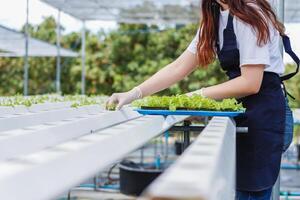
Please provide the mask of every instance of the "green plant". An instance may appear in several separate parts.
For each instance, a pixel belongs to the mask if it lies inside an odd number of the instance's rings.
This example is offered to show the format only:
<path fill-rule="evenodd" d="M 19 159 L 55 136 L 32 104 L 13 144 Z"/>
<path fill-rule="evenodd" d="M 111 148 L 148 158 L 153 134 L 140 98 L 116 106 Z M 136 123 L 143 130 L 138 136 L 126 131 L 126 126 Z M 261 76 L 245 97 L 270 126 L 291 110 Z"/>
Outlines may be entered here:
<path fill-rule="evenodd" d="M 20 95 L 15 95 L 17 96 L 5 97 L 0 98 L 0 106 L 8 106 L 12 107 L 24 105 L 23 106 L 29 107 L 36 104 L 52 103 L 61 102 L 71 102 L 71 107 L 78 107 L 90 105 L 103 105 L 104 101 L 106 97 L 104 96 L 94 96 L 74 95 L 68 95 L 64 96 L 54 95 L 41 95 L 24 97 Z"/>
<path fill-rule="evenodd" d="M 106 110 L 113 111 L 117 110 L 116 109 L 116 106 L 118 105 L 114 104 L 108 104 L 110 105 L 106 105 Z"/>
<path fill-rule="evenodd" d="M 238 103 L 236 99 L 225 99 L 221 101 L 217 101 L 212 99 L 206 98 L 204 98 L 198 95 L 194 95 L 190 97 L 186 95 L 177 95 L 173 96 L 151 96 L 132 102 L 132 106 L 134 107 L 141 108 L 146 107 L 151 108 L 159 108 L 173 110 L 181 109 L 194 110 L 202 110 L 225 111 L 240 111 L 244 110 L 244 109 L 241 103 Z"/>

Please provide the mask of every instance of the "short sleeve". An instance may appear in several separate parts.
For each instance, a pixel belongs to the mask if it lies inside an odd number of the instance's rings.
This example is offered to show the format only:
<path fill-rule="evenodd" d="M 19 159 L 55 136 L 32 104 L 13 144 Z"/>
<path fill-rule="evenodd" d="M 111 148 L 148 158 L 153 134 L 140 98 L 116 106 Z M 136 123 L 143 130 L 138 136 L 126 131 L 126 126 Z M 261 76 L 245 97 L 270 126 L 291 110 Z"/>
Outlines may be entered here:
<path fill-rule="evenodd" d="M 196 54 L 197 50 L 197 46 L 199 39 L 199 28 L 195 36 L 189 45 L 187 49 L 189 51 L 194 54 Z"/>
<path fill-rule="evenodd" d="M 251 26 L 251 25 L 245 23 L 238 19 L 237 18 L 236 31 L 237 39 L 239 48 L 240 56 L 240 66 L 247 65 L 255 64 L 259 64 L 266 65 L 266 67 L 270 65 L 269 44 L 269 42 L 260 46 L 257 42 L 257 36 L 256 32 Z"/>

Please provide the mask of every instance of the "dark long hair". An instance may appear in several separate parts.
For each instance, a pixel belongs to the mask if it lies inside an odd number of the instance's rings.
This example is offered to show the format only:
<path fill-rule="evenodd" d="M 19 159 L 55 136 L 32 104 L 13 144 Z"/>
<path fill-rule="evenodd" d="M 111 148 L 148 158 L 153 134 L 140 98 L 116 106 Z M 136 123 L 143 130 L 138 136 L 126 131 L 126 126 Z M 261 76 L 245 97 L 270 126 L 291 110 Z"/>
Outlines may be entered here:
<path fill-rule="evenodd" d="M 257 43 L 260 47 L 265 44 L 270 40 L 270 36 L 269 23 L 271 22 L 274 27 L 278 30 L 281 35 L 284 35 L 284 28 L 283 24 L 279 22 L 270 4 L 267 0 L 220 0 L 229 6 L 230 10 L 230 14 L 234 15 L 244 22 L 252 26 L 255 31 L 257 35 Z M 219 18 L 219 6 L 216 0 L 202 0 L 202 16 L 200 24 L 200 28 L 199 41 L 197 46 L 198 58 L 199 65 L 206 66 L 212 62 L 216 57 L 216 51 L 215 47 L 217 39 Z"/>

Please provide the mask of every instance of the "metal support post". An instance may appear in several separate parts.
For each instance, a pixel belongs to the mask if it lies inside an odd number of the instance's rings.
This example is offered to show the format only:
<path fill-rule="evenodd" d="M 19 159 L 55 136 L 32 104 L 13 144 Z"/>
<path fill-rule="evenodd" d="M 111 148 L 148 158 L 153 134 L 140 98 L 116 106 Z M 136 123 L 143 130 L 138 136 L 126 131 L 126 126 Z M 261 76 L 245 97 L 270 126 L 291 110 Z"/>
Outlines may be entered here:
<path fill-rule="evenodd" d="M 94 188 L 93 188 L 95 192 L 97 190 L 98 186 L 97 176 L 98 175 L 94 176 L 93 180 L 94 184 Z"/>
<path fill-rule="evenodd" d="M 167 163 L 169 151 L 169 134 L 170 136 L 169 131 L 167 131 L 164 133 L 165 141 L 165 151 L 164 155 L 165 153 L 164 158 L 164 163 Z"/>
<path fill-rule="evenodd" d="M 144 163 L 144 148 L 146 147 L 142 146 L 140 149 L 140 164 L 143 165 Z"/>
<path fill-rule="evenodd" d="M 297 147 L 297 152 L 298 154 L 297 161 L 300 162 L 300 144 L 298 142 Z"/>
<path fill-rule="evenodd" d="M 84 95 L 85 93 L 85 78 L 86 62 L 86 32 L 85 21 L 83 21 L 82 24 L 82 42 L 81 47 L 82 59 L 81 64 L 82 62 L 82 69 L 81 86 L 81 94 Z"/>
<path fill-rule="evenodd" d="M 158 152 L 157 149 L 157 140 L 155 137 L 154 142 L 154 158 L 156 158 Z"/>
<path fill-rule="evenodd" d="M 285 4 L 285 0 L 277 0 L 276 2 L 277 4 L 276 9 L 277 15 L 279 19 L 283 24 L 284 22 L 284 14 Z M 279 200 L 280 198 L 280 172 L 279 175 L 275 184 L 273 187 L 272 196 L 272 200 Z M 282 56 L 283 54 L 283 45 L 282 43 L 280 47 L 281 51 Z M 273 6 L 275 6 L 274 4 Z"/>
<path fill-rule="evenodd" d="M 60 41 L 61 37 L 60 20 L 61 11 L 59 9 L 58 12 L 57 20 L 57 24 L 56 45 L 57 50 L 56 65 L 56 93 L 58 93 L 58 95 L 61 91 L 61 59 L 61 55 L 60 51 L 61 47 Z"/>
<path fill-rule="evenodd" d="M 284 23 L 285 17 L 284 19 L 285 11 L 285 0 L 277 0 L 277 15 L 280 21 L 284 24 Z M 281 41 L 280 45 L 281 55 L 283 56 L 284 49 L 283 48 L 283 44 Z"/>
<path fill-rule="evenodd" d="M 26 16 L 25 33 L 25 47 L 24 64 L 24 69 L 23 92 L 24 96 L 27 96 L 28 94 L 28 81 L 29 77 L 28 73 L 29 69 L 29 61 L 28 57 L 29 51 L 29 0 L 27 0 L 26 3 Z"/>
<path fill-rule="evenodd" d="M 185 130 L 183 133 L 184 137 L 184 142 L 183 140 L 184 145 L 184 149 L 186 149 L 190 144 L 190 132 L 189 130 Z M 191 125 L 191 122 L 189 121 L 184 121 L 184 126 L 187 127 Z"/>
<path fill-rule="evenodd" d="M 67 200 L 71 200 L 71 190 L 68 191 Z"/>

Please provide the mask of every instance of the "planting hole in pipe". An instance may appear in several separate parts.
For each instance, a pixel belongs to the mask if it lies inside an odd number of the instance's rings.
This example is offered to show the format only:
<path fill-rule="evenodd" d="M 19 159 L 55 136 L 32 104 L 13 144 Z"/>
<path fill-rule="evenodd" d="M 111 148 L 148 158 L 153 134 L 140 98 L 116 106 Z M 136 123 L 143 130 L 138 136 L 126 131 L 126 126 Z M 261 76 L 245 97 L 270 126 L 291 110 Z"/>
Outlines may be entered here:
<path fill-rule="evenodd" d="M 203 146 L 213 146 L 217 144 L 212 142 L 206 141 L 199 141 L 195 143 L 196 145 Z"/>
<path fill-rule="evenodd" d="M 189 154 L 194 155 L 199 155 L 199 156 L 203 155 L 207 155 L 208 156 L 213 155 L 212 151 L 210 151 L 202 149 L 191 149 L 190 151 L 189 149 Z"/>
<path fill-rule="evenodd" d="M 210 133 L 206 135 L 205 134 L 205 138 L 220 138 L 221 135 L 214 133 Z"/>
<path fill-rule="evenodd" d="M 194 169 L 207 168 L 211 166 L 211 165 L 207 163 L 201 162 L 186 161 L 186 162 L 181 163 L 180 166 L 181 168 L 186 169 Z"/>

